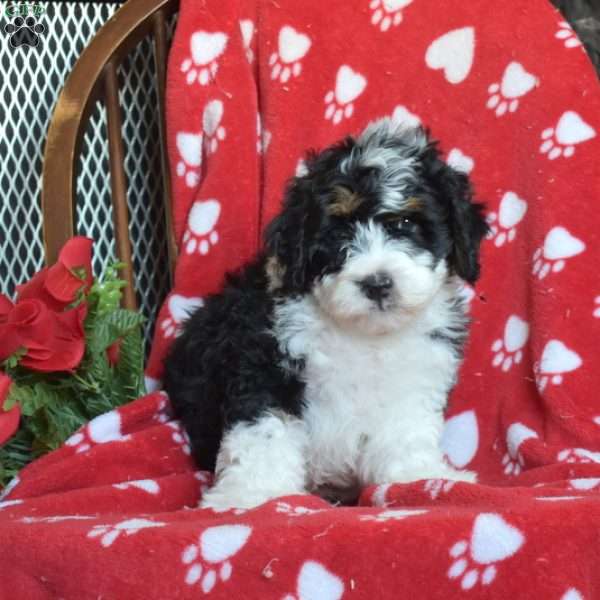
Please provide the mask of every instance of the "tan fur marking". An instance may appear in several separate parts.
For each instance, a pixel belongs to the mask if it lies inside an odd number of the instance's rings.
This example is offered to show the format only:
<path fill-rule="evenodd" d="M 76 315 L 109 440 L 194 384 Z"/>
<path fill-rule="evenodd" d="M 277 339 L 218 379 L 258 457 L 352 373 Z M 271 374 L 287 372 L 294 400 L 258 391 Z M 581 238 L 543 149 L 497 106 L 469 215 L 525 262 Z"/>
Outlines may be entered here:
<path fill-rule="evenodd" d="M 281 264 L 276 256 L 269 256 L 266 262 L 265 270 L 267 278 L 269 282 L 268 290 L 273 291 L 281 287 L 283 283 L 283 277 L 285 273 L 285 267 L 281 265 Z"/>
<path fill-rule="evenodd" d="M 333 189 L 335 190 L 335 201 L 327 207 L 327 211 L 329 215 L 342 216 L 352 214 L 360 205 L 363 201 L 363 199 L 355 193 L 341 186 L 337 186 Z"/>
<path fill-rule="evenodd" d="M 405 205 L 401 208 L 405 209 L 418 211 L 421 210 L 422 206 L 422 202 L 420 198 L 416 197 L 409 197 L 406 201 Z"/>

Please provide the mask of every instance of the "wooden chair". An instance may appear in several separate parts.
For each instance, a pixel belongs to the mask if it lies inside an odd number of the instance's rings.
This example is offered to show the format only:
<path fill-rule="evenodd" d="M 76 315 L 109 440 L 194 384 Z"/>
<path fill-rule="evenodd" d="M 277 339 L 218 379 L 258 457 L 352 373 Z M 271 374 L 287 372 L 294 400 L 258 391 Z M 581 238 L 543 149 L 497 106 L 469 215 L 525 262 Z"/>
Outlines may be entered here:
<path fill-rule="evenodd" d="M 117 68 L 141 40 L 152 35 L 156 70 L 161 162 L 168 243 L 169 268 L 172 275 L 176 257 L 176 248 L 171 224 L 170 197 L 170 176 L 167 156 L 165 122 L 165 94 L 167 59 L 167 27 L 170 17 L 178 10 L 179 0 L 128 0 L 97 33 L 80 56 L 68 78 L 57 102 L 49 128 L 44 154 L 42 186 L 43 235 L 46 265 L 56 261 L 61 246 L 76 233 L 76 188 L 77 162 L 83 137 L 90 114 L 97 100 L 103 101 L 106 107 L 114 233 L 118 258 L 127 265 L 123 274 L 129 285 L 124 290 L 123 306 L 135 309 L 137 304 L 133 276 L 132 249 L 128 226 L 127 185 L 124 167 L 124 147 L 121 131 L 121 109 L 119 105 Z"/>

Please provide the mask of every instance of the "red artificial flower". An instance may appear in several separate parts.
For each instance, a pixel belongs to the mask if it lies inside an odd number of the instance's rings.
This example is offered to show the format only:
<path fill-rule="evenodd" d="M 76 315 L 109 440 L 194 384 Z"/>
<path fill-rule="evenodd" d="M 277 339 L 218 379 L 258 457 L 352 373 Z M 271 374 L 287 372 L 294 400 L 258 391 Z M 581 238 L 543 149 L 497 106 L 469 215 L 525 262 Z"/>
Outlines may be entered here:
<path fill-rule="evenodd" d="M 46 372 L 72 370 L 78 366 L 84 354 L 85 344 L 83 322 L 87 313 L 87 305 L 84 303 L 73 309 L 63 312 L 53 312 L 39 299 L 19 300 L 6 315 L 2 324 L 0 321 L 0 335 L 3 341 L 0 351 L 0 360 L 4 359 L 20 348 L 24 348 L 26 352 L 18 364 L 33 370 Z"/>
<path fill-rule="evenodd" d="M 118 340 L 109 346 L 106 351 L 108 361 L 110 366 L 114 366 L 118 363 L 120 356 L 120 352 L 122 341 L 122 339 L 118 339 Z"/>
<path fill-rule="evenodd" d="M 63 247 L 55 264 L 40 271 L 28 282 L 17 287 L 18 300 L 24 300 L 35 299 L 43 301 L 47 307 L 55 311 L 60 311 L 76 300 L 80 291 L 87 293 L 92 285 L 93 279 L 91 261 L 93 239 L 77 236 L 70 239 Z"/>
<path fill-rule="evenodd" d="M 10 439 L 16 431 L 18 429 L 20 417 L 20 409 L 19 405 L 15 405 L 12 409 L 5 411 L 3 409 L 12 381 L 8 376 L 1 372 L 0 373 L 0 446 Z"/>

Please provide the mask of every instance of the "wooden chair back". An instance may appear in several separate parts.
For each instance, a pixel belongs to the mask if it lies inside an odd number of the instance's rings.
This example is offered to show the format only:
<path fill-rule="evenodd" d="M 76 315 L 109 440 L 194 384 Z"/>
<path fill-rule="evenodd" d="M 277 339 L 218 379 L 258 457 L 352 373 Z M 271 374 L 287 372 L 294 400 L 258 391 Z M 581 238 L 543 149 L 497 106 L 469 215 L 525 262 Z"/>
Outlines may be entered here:
<path fill-rule="evenodd" d="M 126 264 L 123 275 L 129 285 L 124 290 L 123 305 L 128 308 L 137 308 L 133 271 L 132 246 L 129 234 L 129 218 L 127 202 L 127 184 L 124 166 L 124 149 L 121 110 L 119 103 L 117 70 L 119 66 L 140 41 L 147 36 L 152 36 L 156 73 L 159 120 L 159 138 L 168 245 L 169 268 L 172 275 L 176 256 L 176 249 L 171 222 L 170 198 L 171 186 L 166 144 L 165 117 L 165 91 L 168 47 L 167 28 L 170 17 L 178 10 L 179 0 L 128 0 L 100 29 L 80 56 L 66 82 L 57 102 L 50 124 L 44 154 L 42 182 L 43 235 L 46 265 L 55 262 L 61 247 L 76 231 L 76 188 L 77 164 L 82 140 L 90 114 L 97 100 L 103 101 L 106 106 L 113 222 L 117 256 L 120 261 Z"/>

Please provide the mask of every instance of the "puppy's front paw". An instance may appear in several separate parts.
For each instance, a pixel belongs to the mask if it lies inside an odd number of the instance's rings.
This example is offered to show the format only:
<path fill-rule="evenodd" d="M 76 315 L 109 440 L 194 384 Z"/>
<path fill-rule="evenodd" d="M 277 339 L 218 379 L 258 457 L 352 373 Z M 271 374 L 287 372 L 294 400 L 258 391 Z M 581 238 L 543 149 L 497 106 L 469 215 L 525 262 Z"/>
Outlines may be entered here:
<path fill-rule="evenodd" d="M 215 486 L 206 492 L 201 499 L 199 506 L 201 508 L 209 508 L 216 512 L 222 512 L 235 509 L 245 509 L 254 508 L 269 500 L 271 498 L 254 495 L 246 494 L 242 492 L 234 493 L 225 493 L 219 489 L 219 486 Z"/>

